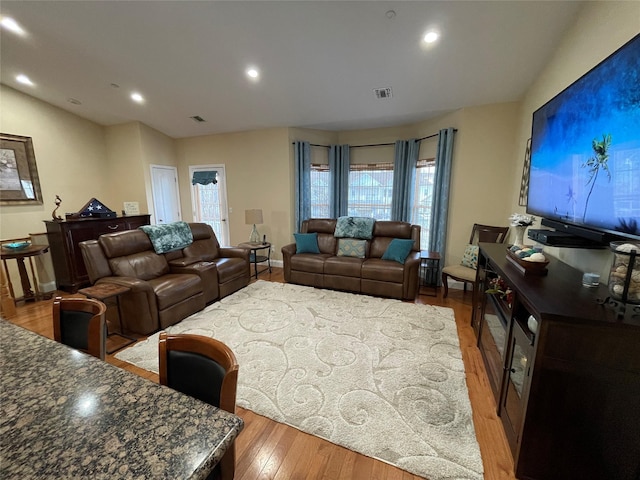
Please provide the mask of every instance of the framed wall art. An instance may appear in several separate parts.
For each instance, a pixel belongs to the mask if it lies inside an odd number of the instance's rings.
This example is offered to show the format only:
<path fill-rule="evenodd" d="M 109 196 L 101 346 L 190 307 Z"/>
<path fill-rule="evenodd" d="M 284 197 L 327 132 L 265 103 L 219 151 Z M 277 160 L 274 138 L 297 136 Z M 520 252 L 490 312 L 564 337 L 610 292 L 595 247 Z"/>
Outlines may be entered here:
<path fill-rule="evenodd" d="M 31 136 L 27 137 L 0 133 L 0 205 L 16 205 L 43 204 L 42 196 Z"/>
<path fill-rule="evenodd" d="M 529 186 L 529 179 L 531 159 L 531 138 L 529 138 L 527 142 L 524 161 L 523 172 L 521 180 L 520 192 L 519 199 L 519 206 L 527 206 L 527 202 Z"/>

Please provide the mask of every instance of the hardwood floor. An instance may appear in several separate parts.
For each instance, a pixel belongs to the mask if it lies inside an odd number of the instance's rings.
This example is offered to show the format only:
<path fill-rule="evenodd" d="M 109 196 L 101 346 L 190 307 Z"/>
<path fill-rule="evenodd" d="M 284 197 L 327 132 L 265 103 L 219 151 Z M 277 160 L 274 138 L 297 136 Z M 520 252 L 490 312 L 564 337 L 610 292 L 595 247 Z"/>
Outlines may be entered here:
<path fill-rule="evenodd" d="M 360 480 L 416 480 L 420 478 L 390 465 L 364 456 L 243 409 L 239 408 L 237 413 L 245 420 L 245 428 L 236 441 L 237 457 L 235 480 L 275 479 Z M 453 308 L 455 314 L 461 349 L 467 376 L 467 384 L 472 407 L 475 430 L 480 447 L 487 480 L 514 480 L 513 463 L 501 423 L 495 412 L 496 407 L 479 351 L 475 345 L 475 336 L 470 325 L 471 293 L 450 289 L 448 298 L 443 299 L 441 290 L 435 297 L 431 296 L 433 289 L 424 289 L 424 294 L 418 296 L 416 303 L 437 305 Z M 51 300 L 21 305 L 17 307 L 17 316 L 8 320 L 49 338 L 53 338 L 53 329 L 51 321 Z M 157 382 L 158 376 L 108 355 L 106 360 L 110 363 L 151 380 Z M 279 282 L 284 282 L 282 269 L 273 267 L 273 273 L 261 273 L 259 279 Z"/>

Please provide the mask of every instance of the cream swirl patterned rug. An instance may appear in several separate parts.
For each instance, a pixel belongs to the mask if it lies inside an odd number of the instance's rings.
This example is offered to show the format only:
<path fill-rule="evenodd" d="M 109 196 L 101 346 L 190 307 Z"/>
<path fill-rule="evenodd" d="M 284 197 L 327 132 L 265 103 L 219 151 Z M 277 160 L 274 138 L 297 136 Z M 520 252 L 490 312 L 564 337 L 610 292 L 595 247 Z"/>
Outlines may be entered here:
<path fill-rule="evenodd" d="M 275 420 L 429 479 L 481 479 L 483 468 L 472 421 L 470 404 L 454 317 L 451 309 L 287 284 L 258 281 L 166 330 L 175 333 L 189 333 L 213 336 L 231 347 L 239 362 L 238 405 Z M 117 358 L 154 372 L 158 371 L 157 351 L 158 333 L 146 340 L 117 354 Z"/>

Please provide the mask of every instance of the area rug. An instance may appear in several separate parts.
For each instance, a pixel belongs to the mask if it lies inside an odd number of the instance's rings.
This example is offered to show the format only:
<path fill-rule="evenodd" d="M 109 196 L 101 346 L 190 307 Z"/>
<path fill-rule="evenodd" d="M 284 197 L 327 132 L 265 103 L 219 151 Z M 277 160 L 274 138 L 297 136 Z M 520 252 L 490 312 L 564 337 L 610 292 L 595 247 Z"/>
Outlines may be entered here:
<path fill-rule="evenodd" d="M 212 336 L 229 345 L 237 356 L 239 368 L 237 405 L 363 454 L 390 463 L 429 480 L 482 479 L 483 468 L 475 433 L 454 316 L 451 309 L 287 284 L 258 281 L 166 330 L 173 333 L 188 333 Z M 117 358 L 154 372 L 158 371 L 158 333 L 118 354 Z"/>

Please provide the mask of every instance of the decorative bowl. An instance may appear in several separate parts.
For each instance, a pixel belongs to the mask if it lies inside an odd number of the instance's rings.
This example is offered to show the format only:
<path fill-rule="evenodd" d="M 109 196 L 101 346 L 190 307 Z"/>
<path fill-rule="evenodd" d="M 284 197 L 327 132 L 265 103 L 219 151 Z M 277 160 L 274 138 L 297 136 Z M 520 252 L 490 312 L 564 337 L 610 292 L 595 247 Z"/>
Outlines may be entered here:
<path fill-rule="evenodd" d="M 2 248 L 4 248 L 10 250 L 18 250 L 26 248 L 31 245 L 29 241 L 23 241 L 21 242 L 14 242 L 10 243 L 2 244 Z"/>
<path fill-rule="evenodd" d="M 549 263 L 549 259 L 544 262 L 538 262 L 528 261 L 521 258 L 507 248 L 507 260 L 519 267 L 528 273 L 533 274 L 541 274 L 543 275 L 547 273 L 547 266 Z"/>

